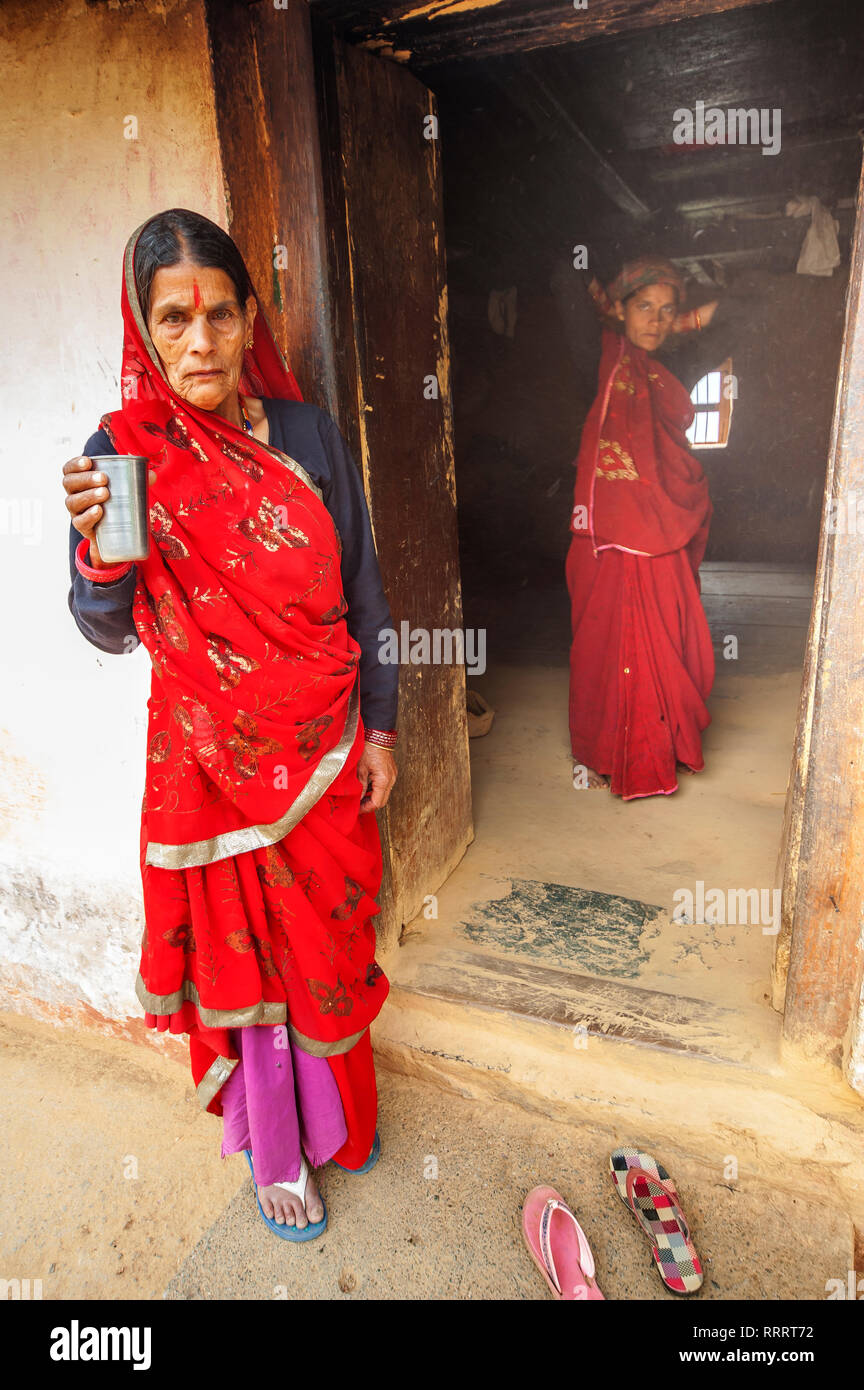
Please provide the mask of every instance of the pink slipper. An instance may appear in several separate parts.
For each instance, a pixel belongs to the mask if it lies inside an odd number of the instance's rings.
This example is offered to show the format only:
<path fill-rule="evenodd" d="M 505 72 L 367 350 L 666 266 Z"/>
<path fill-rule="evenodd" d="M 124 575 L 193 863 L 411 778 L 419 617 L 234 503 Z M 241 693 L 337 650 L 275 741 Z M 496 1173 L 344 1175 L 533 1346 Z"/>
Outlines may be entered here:
<path fill-rule="evenodd" d="M 531 1256 L 545 1278 L 554 1298 L 572 1301 L 605 1300 L 595 1281 L 595 1264 L 587 1239 L 573 1213 L 556 1190 L 546 1186 L 537 1186 L 525 1197 L 522 1212 L 523 1234 Z"/>

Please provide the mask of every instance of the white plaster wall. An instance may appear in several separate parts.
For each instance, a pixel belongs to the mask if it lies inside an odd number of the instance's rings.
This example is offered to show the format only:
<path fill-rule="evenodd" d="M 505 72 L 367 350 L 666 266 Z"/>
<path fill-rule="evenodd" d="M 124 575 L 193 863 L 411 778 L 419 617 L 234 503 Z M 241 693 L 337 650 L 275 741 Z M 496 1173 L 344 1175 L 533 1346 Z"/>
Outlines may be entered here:
<path fill-rule="evenodd" d="M 142 648 L 127 656 L 106 656 L 85 642 L 68 610 L 68 520 L 60 478 L 63 462 L 80 451 L 104 411 L 119 407 L 121 261 L 126 238 L 147 216 L 168 206 L 189 206 L 227 226 L 202 0 L 141 0 L 133 5 L 6 1 L 0 13 L 0 157 L 2 198 L 0 455 L 0 577 L 3 675 L 0 684 L 0 1003 L 28 1009 L 35 997 L 59 1018 L 85 1004 L 114 1020 L 141 1014 L 133 992 L 142 922 L 138 846 L 149 659 Z M 124 139 L 124 121 L 137 118 L 138 139 Z"/>

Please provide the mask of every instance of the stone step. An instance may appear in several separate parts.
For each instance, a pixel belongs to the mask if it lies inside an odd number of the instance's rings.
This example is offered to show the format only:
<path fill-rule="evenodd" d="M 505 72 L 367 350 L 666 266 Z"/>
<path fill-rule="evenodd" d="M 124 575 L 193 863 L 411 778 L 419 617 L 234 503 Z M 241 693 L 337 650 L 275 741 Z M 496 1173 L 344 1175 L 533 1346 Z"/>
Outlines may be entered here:
<path fill-rule="evenodd" d="M 829 1071 L 822 1073 L 783 1052 L 780 1019 L 770 1008 L 727 1008 L 702 1000 L 472 948 L 446 932 L 430 934 L 405 943 L 388 966 L 392 993 L 372 1032 L 377 1057 L 394 1071 L 427 1079 L 469 1098 L 506 1101 L 555 1120 L 604 1126 L 615 1143 L 634 1143 L 650 1151 L 665 1144 L 692 1155 L 716 1173 L 733 1172 L 802 1195 L 808 1193 L 843 1209 L 864 1231 L 864 1113 L 859 1098 Z"/>

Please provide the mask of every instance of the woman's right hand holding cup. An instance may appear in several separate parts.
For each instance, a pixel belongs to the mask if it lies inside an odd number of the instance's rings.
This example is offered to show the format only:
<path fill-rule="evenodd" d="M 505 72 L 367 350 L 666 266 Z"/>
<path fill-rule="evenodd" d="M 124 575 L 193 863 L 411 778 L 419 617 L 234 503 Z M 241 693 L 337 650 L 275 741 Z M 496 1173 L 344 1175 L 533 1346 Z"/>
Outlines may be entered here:
<path fill-rule="evenodd" d="M 94 471 L 93 461 L 84 455 L 70 460 L 63 466 L 63 484 L 66 494 L 66 506 L 71 516 L 73 527 L 90 543 L 89 564 L 95 568 L 104 567 L 93 531 L 103 515 L 103 504 L 110 495 L 105 474 Z"/>
<path fill-rule="evenodd" d="M 68 460 L 63 469 L 63 484 L 66 495 L 66 506 L 72 518 L 72 525 L 89 543 L 89 564 L 95 568 L 105 567 L 106 562 L 102 560 L 95 537 L 95 529 L 103 515 L 103 506 L 110 496 L 106 474 L 94 470 L 93 461 L 85 455 Z M 157 475 L 150 469 L 149 481 L 152 485 Z"/>

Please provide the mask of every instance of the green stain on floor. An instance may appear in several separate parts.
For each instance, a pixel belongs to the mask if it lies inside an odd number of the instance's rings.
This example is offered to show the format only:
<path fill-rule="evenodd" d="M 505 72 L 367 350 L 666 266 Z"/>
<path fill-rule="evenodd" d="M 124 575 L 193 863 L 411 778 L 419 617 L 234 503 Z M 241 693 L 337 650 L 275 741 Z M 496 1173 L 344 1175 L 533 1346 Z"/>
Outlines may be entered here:
<path fill-rule="evenodd" d="M 662 909 L 640 901 L 554 883 L 512 879 L 509 894 L 503 898 L 471 905 L 471 919 L 461 923 L 462 929 L 471 940 L 498 950 L 510 951 L 538 959 L 571 964 L 588 974 L 631 978 L 637 976 L 649 957 L 641 942 L 646 928 L 664 914 Z"/>

